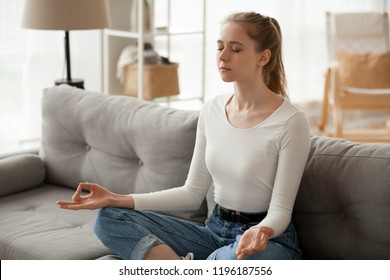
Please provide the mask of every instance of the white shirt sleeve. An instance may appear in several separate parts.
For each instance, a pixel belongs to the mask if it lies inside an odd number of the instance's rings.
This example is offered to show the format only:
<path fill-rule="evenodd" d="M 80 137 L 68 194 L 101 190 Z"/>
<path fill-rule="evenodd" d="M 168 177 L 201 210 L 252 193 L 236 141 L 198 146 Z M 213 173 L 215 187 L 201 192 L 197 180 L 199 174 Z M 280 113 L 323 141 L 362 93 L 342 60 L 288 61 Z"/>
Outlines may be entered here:
<path fill-rule="evenodd" d="M 310 134 L 308 122 L 304 114 L 300 113 L 291 117 L 286 124 L 284 129 L 280 135 L 279 144 L 280 142 L 280 151 L 273 189 L 270 204 L 266 218 L 258 225 L 271 227 L 274 231 L 274 236 L 278 236 L 286 230 L 291 220 L 291 216 L 293 208 L 310 149 Z"/>

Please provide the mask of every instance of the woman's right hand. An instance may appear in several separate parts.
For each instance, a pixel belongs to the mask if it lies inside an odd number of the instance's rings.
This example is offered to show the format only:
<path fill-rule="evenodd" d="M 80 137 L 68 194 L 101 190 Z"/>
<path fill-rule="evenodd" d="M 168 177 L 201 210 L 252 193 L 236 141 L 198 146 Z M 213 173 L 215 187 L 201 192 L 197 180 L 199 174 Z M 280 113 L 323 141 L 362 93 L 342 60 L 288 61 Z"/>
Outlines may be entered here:
<path fill-rule="evenodd" d="M 97 184 L 91 183 L 80 183 L 77 188 L 73 196 L 71 201 L 61 200 L 57 201 L 57 205 L 61 208 L 70 210 L 91 209 L 89 210 L 103 208 L 111 206 L 116 207 L 134 208 L 134 203 L 132 197 L 128 195 L 121 195 L 113 193 L 107 189 Z M 87 190 L 90 192 L 85 195 L 81 195 L 83 190 Z"/>

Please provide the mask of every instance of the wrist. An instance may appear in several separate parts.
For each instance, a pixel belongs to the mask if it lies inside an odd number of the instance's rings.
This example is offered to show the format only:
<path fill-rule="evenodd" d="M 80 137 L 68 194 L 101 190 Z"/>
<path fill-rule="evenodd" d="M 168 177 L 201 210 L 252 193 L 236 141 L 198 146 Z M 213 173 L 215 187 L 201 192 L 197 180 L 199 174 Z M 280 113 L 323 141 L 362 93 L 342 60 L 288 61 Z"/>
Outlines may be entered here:
<path fill-rule="evenodd" d="M 130 195 L 113 194 L 111 197 L 111 201 L 110 205 L 120 208 L 129 208 L 133 209 L 134 207 L 134 201 L 132 196 Z"/>

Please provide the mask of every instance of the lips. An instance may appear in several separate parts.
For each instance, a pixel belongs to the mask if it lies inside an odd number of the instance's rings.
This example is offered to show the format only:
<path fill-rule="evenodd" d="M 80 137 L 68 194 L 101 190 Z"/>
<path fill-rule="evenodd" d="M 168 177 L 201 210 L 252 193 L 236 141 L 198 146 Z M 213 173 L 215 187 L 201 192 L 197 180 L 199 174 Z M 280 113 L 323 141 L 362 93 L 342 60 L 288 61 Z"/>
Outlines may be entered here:
<path fill-rule="evenodd" d="M 221 72 L 224 72 L 231 71 L 231 68 L 230 68 L 223 66 L 219 68 Z"/>

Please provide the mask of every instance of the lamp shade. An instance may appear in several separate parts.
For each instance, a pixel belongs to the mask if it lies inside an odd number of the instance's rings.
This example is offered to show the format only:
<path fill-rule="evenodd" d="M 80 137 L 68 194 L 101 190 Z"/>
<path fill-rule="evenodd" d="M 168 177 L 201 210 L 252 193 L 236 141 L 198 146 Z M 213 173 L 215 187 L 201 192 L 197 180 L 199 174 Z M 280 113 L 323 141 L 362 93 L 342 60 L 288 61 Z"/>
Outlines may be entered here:
<path fill-rule="evenodd" d="M 99 29 L 109 27 L 109 18 L 106 0 L 25 0 L 24 10 L 22 23 L 22 27 L 33 29 L 56 30 L 63 30 L 67 31 L 72 30 Z"/>

